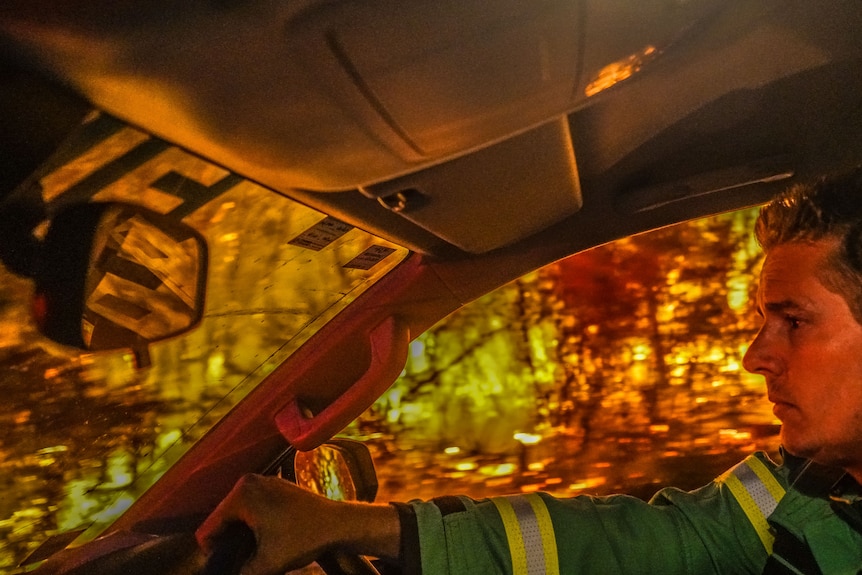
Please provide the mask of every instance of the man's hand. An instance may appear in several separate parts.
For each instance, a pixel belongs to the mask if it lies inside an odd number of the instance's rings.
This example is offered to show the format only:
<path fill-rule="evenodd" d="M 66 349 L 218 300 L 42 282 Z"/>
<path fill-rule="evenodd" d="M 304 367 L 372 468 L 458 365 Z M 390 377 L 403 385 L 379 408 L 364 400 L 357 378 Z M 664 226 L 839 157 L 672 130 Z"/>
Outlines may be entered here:
<path fill-rule="evenodd" d="M 393 508 L 386 506 L 331 501 L 276 477 L 247 475 L 239 481 L 228 495 L 198 529 L 196 536 L 204 552 L 211 553 L 217 537 L 229 524 L 243 522 L 254 532 L 257 548 L 242 570 L 242 575 L 277 575 L 310 563 L 326 551 L 337 548 L 348 552 L 391 558 L 397 558 L 400 537 L 397 513 Z"/>
<path fill-rule="evenodd" d="M 327 540 L 332 534 L 327 522 L 328 514 L 334 514 L 335 510 L 328 509 L 330 502 L 279 478 L 254 475 L 247 475 L 238 482 L 229 494 L 199 528 L 196 534 L 199 543 L 205 552 L 211 553 L 217 537 L 233 522 L 243 522 L 253 531 L 256 541 L 256 550 L 244 568 L 243 575 L 265 575 L 284 572 L 310 563 L 334 542 Z"/>

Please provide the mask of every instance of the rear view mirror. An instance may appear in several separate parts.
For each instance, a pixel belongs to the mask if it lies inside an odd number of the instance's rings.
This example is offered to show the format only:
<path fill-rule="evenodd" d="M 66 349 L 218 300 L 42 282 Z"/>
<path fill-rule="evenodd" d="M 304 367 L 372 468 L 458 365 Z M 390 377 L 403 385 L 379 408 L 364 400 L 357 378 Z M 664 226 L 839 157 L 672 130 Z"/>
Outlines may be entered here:
<path fill-rule="evenodd" d="M 56 342 L 92 351 L 131 348 L 139 357 L 146 357 L 147 345 L 183 333 L 198 323 L 203 315 L 207 254 L 205 240 L 193 229 L 168 217 L 137 206 L 115 203 L 92 203 L 70 207 L 53 218 L 42 246 L 41 267 L 37 270 L 34 312 L 41 331 Z"/>

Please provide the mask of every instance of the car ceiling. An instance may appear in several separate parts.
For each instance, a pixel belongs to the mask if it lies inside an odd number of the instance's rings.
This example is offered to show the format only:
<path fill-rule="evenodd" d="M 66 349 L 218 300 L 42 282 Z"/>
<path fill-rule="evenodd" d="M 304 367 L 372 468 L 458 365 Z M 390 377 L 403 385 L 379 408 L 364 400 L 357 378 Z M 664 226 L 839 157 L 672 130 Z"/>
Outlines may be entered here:
<path fill-rule="evenodd" d="M 277 191 L 447 264 L 453 283 L 462 282 L 459 265 L 485 265 L 491 275 L 462 288 L 466 300 L 491 285 L 578 250 L 636 232 L 727 209 L 759 203 L 792 180 L 862 163 L 862 73 L 862 15 L 854 2 L 656 0 L 647 2 L 546 0 L 527 4 L 510 0 L 479 2 L 312 1 L 288 3 L 261 0 L 247 3 L 93 2 L 84 6 L 50 2 L 10 2 L 0 8 L 0 37 L 14 70 L 35 71 L 80 94 L 101 109 Z M 56 133 L 83 109 L 63 88 L 40 106 L 74 110 L 54 123 Z M 34 106 L 18 75 L 3 84 L 4 98 L 25 108 Z M 597 80 L 608 86 L 595 94 Z"/>

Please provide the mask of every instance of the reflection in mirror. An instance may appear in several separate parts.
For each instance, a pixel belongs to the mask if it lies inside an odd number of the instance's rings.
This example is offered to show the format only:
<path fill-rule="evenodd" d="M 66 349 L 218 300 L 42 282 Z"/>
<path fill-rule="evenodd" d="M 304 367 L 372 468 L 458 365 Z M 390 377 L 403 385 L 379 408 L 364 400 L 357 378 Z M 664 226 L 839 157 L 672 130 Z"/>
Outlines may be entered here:
<path fill-rule="evenodd" d="M 301 452 L 291 446 L 262 472 L 266 475 L 277 474 L 309 490 L 335 500 L 353 500 L 372 503 L 376 498 L 378 483 L 371 455 L 367 445 L 359 441 L 343 438 L 333 438 L 311 451 Z"/>
<path fill-rule="evenodd" d="M 52 220 L 42 246 L 41 266 L 37 274 L 33 307 L 37 322 L 43 334 L 60 343 L 88 350 L 132 349 L 139 358 L 147 358 L 147 347 L 150 343 L 181 334 L 199 322 L 203 313 L 207 256 L 205 240 L 193 229 L 168 217 L 137 206 L 117 203 L 92 203 L 73 206 L 57 214 Z"/>
<path fill-rule="evenodd" d="M 112 205 L 105 209 L 96 228 L 85 284 L 85 302 L 82 320 L 82 336 L 88 349 L 116 348 L 117 341 L 128 339 L 128 335 L 149 342 L 157 341 L 187 330 L 199 320 L 202 307 L 199 303 L 203 262 L 201 242 L 185 227 L 125 205 Z"/>
<path fill-rule="evenodd" d="M 368 446 L 358 441 L 341 438 L 333 438 L 323 445 L 306 452 L 297 451 L 293 446 L 289 447 L 262 472 L 266 475 L 276 474 L 308 490 L 333 500 L 371 502 L 375 501 L 378 485 L 374 466 Z M 317 558 L 317 563 L 295 571 L 291 571 L 289 575 L 320 575 L 326 573 L 343 573 L 362 574 L 378 572 L 367 558 L 339 552 L 328 552 Z"/>
<path fill-rule="evenodd" d="M 348 501 L 357 499 L 356 487 L 353 481 L 350 468 L 343 454 L 337 449 L 330 445 L 323 445 L 314 450 L 307 452 L 297 452 L 295 457 L 294 464 L 296 483 L 304 488 L 333 500 Z"/>

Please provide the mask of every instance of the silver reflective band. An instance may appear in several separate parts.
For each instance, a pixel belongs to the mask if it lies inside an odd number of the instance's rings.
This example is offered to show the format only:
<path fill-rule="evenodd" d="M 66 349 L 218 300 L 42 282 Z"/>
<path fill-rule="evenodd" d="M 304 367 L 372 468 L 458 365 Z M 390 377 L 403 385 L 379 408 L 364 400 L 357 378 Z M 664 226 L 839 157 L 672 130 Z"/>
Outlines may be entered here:
<path fill-rule="evenodd" d="M 545 575 L 545 564 L 541 533 L 536 516 L 529 502 L 524 497 L 516 496 L 509 499 L 517 517 L 526 553 L 527 571 L 532 575 Z"/>
<path fill-rule="evenodd" d="M 559 569 L 555 536 L 550 515 L 541 497 L 537 493 L 507 497 L 495 498 L 490 499 L 497 508 L 505 529 L 512 562 L 513 574 L 518 575 L 559 575 Z"/>
<path fill-rule="evenodd" d="M 764 463 L 754 456 L 750 456 L 718 479 L 718 483 L 723 483 L 727 486 L 745 514 L 761 541 L 767 553 L 771 554 L 774 538 L 768 523 L 768 517 L 773 513 L 784 494 L 785 490 Z"/>
<path fill-rule="evenodd" d="M 734 473 L 739 479 L 758 508 L 763 516 L 768 518 L 775 510 L 779 502 L 769 491 L 766 486 L 748 465 L 741 465 L 734 468 Z"/>

